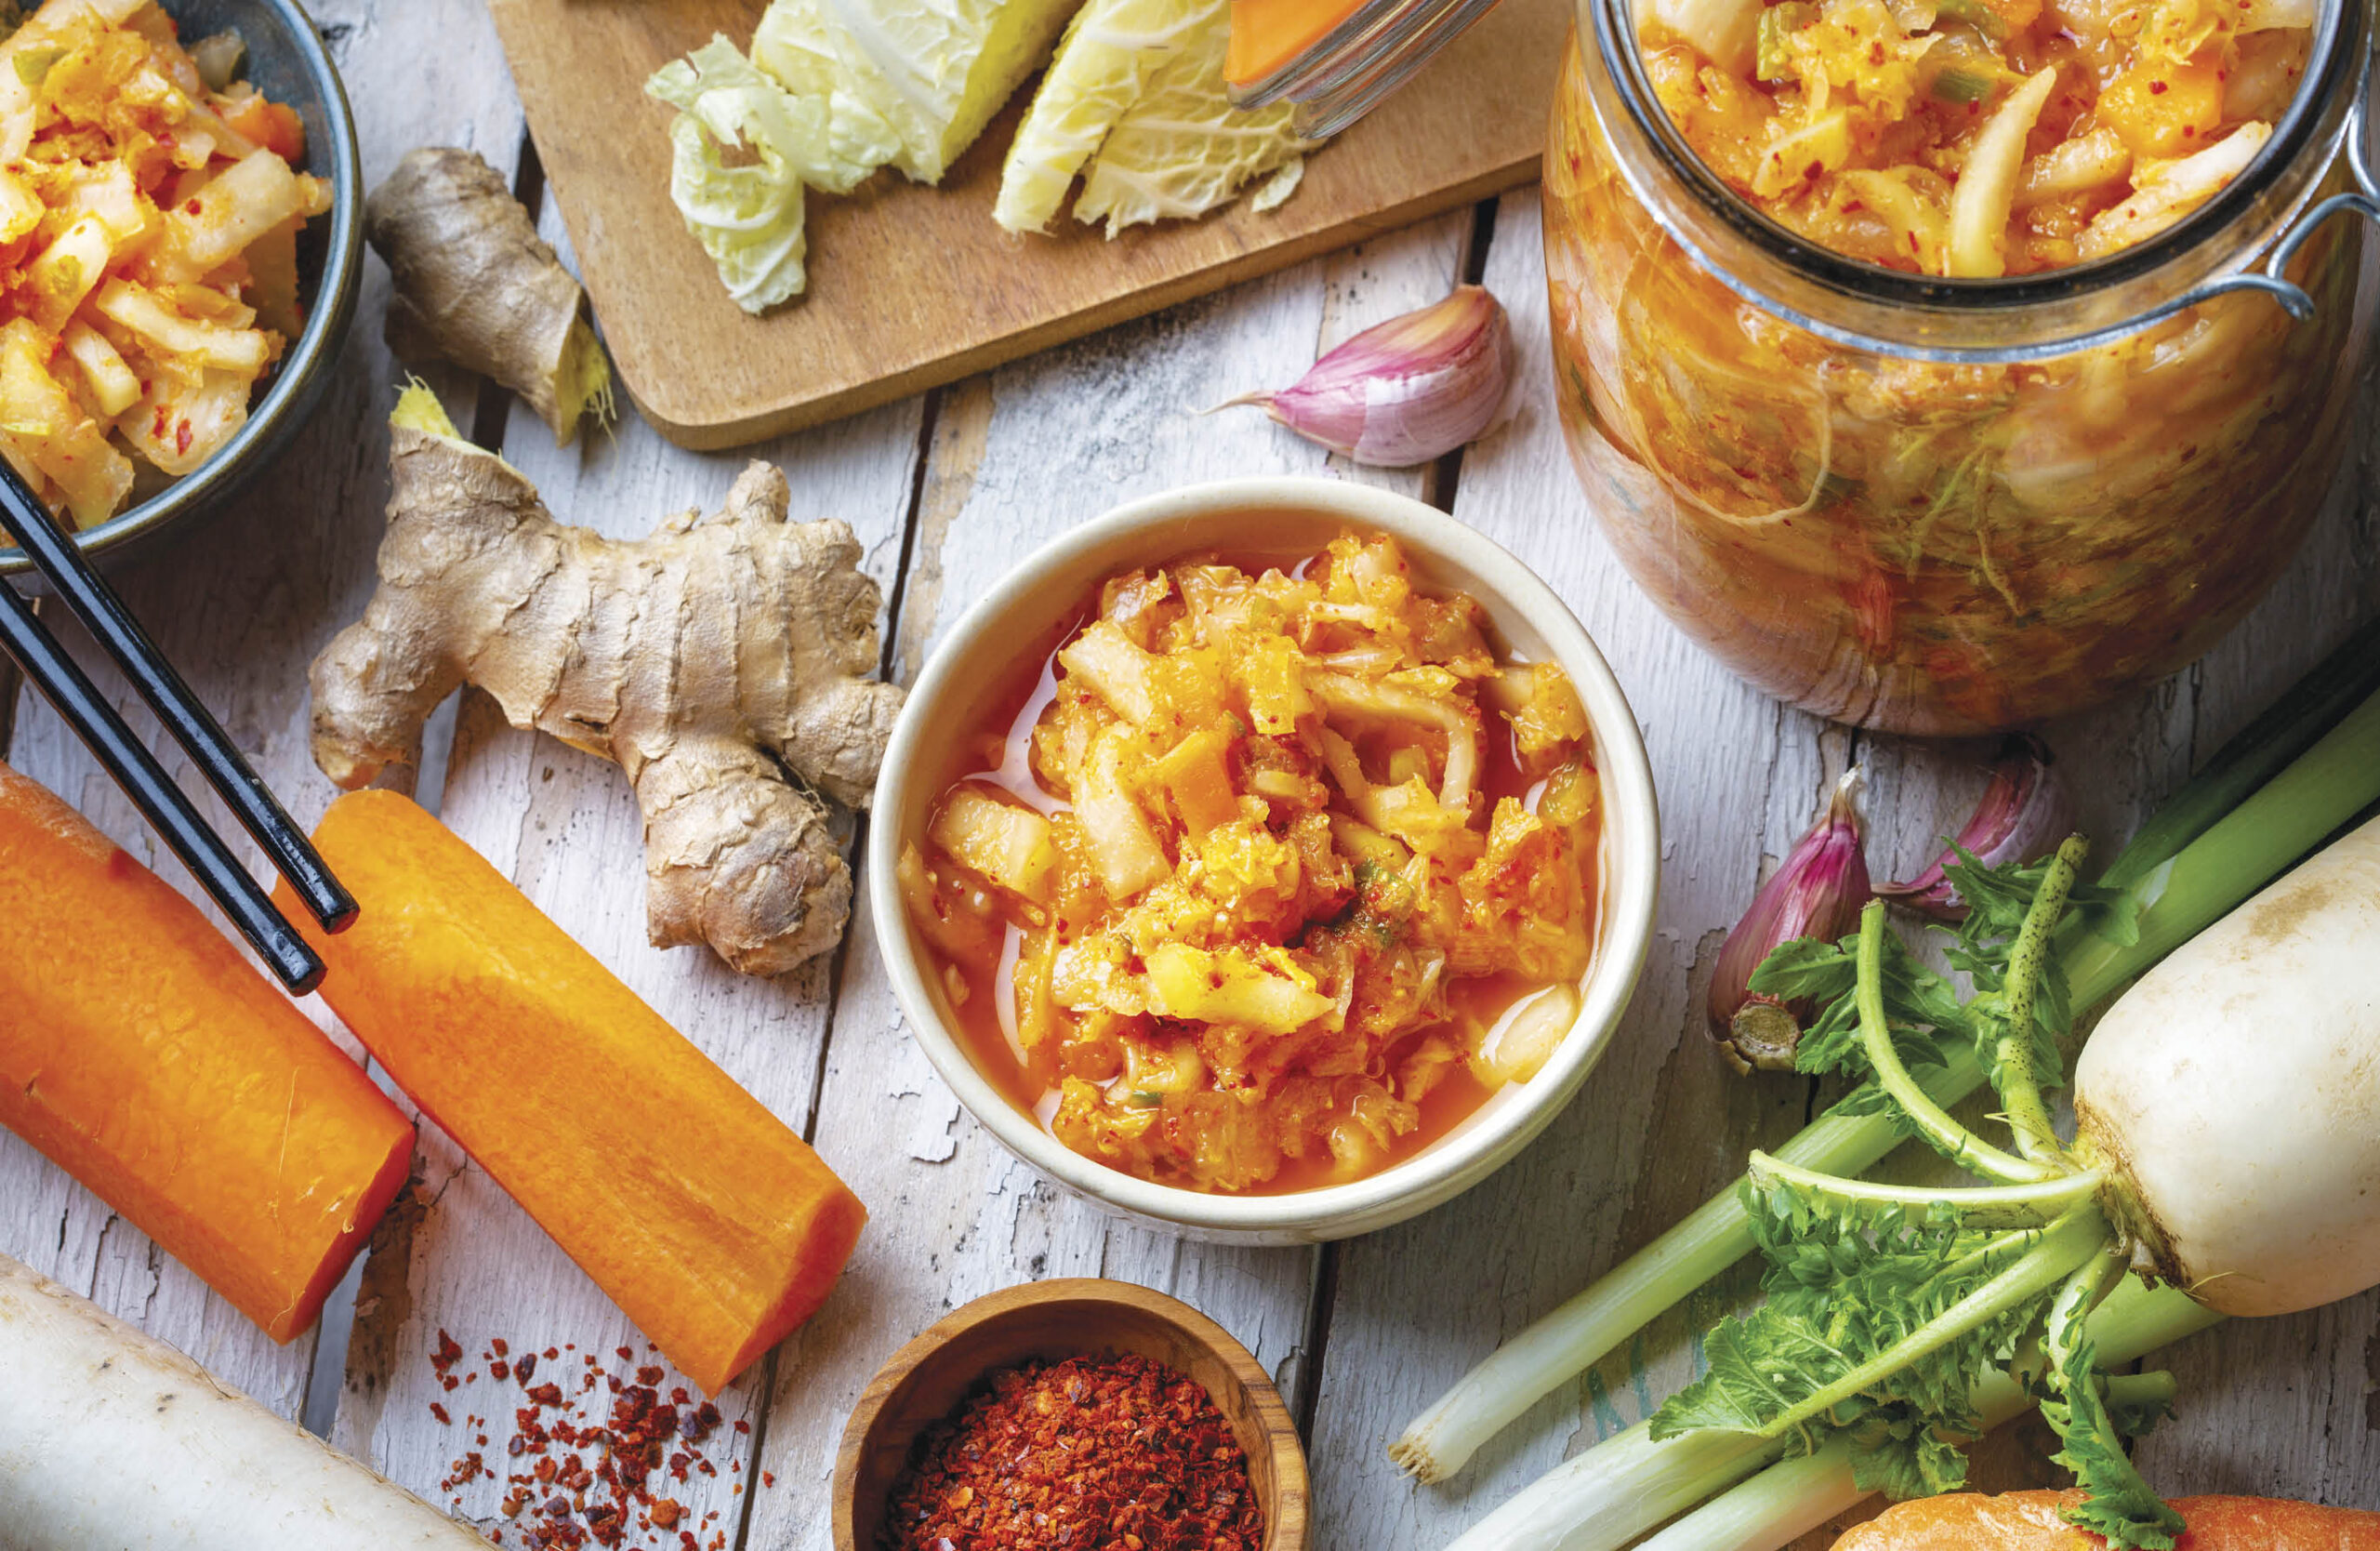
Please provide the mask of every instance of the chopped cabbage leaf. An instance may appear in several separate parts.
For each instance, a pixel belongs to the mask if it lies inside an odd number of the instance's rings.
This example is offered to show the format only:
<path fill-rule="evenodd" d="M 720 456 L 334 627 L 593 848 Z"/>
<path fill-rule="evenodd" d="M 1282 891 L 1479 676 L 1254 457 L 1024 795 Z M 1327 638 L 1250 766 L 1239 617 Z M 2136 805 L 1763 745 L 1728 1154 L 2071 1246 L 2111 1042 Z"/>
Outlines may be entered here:
<path fill-rule="evenodd" d="M 1192 0 L 1090 0 L 1073 20 L 1018 129 L 1005 163 L 994 218 L 1008 232 L 1043 231 L 1063 204 L 1075 178 L 1139 99 L 1159 63 L 1195 39 L 1199 28 L 1210 25 L 1208 10 Z"/>
<path fill-rule="evenodd" d="M 1073 212 L 1084 223 L 1104 219 L 1110 238 L 1130 225 L 1168 219 L 1198 217 L 1228 201 L 1250 180 L 1296 162 L 1314 143 L 1297 133 L 1289 102 L 1245 113 L 1231 106 L 1223 74 L 1228 31 L 1228 0 L 1198 0 L 1181 46 L 1159 62 L 1138 98 L 1108 132 L 1087 173 Z"/>
<path fill-rule="evenodd" d="M 716 35 L 711 43 L 659 71 L 647 82 L 646 92 L 682 110 L 671 126 L 673 151 L 671 196 L 691 232 L 712 259 L 730 296 L 745 311 L 757 313 L 800 292 L 806 283 L 803 173 L 820 165 L 826 141 L 826 103 L 794 97 L 761 75 L 728 39 Z M 729 165 L 730 152 L 752 157 L 740 165 Z"/>

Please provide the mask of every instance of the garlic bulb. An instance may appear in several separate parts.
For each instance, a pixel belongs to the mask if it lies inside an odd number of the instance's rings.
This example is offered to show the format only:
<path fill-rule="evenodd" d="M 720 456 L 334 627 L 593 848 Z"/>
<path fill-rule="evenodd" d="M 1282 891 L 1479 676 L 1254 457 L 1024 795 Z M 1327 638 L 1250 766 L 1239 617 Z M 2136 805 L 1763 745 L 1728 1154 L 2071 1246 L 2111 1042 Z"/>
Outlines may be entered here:
<path fill-rule="evenodd" d="M 1428 462 L 1478 437 L 1494 422 L 1503 404 L 1512 371 L 1513 348 L 1506 313 L 1495 298 L 1482 286 L 1464 285 L 1442 301 L 1366 329 L 1327 353 L 1294 385 L 1277 391 L 1248 393 L 1218 406 L 1258 405 L 1289 430 L 1369 466 L 1401 467 Z"/>

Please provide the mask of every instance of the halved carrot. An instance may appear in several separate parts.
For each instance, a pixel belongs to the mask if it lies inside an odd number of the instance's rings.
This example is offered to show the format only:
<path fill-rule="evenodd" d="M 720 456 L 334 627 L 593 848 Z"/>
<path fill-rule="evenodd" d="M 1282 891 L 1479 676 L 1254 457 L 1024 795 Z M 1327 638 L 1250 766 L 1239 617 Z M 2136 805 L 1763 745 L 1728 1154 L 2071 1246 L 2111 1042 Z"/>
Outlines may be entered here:
<path fill-rule="evenodd" d="M 78 1179 L 280 1342 L 303 1332 L 406 1177 L 414 1131 L 400 1110 L 187 901 L 36 782 L 0 765 L 0 915 L 10 940 L 0 955 L 0 1120 Z"/>
<path fill-rule="evenodd" d="M 321 992 L 403 1089 L 528 1212 L 685 1374 L 713 1394 L 820 1306 L 840 1272 L 865 1220 L 865 1208 L 805 1143 L 628 989 L 467 844 L 403 796 L 368 789 L 339 798 L 316 829 L 315 843 L 362 908 L 357 924 L 336 937 L 308 933 L 329 967 Z"/>

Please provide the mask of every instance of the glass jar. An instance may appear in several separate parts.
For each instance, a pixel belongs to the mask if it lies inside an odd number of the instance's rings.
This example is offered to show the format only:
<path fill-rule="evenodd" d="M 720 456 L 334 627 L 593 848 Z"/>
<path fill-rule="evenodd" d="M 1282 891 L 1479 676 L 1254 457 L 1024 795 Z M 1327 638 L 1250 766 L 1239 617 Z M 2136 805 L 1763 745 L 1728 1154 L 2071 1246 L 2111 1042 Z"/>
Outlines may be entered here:
<path fill-rule="evenodd" d="M 1359 119 L 1494 7 L 1496 0 L 1233 0 L 1231 43 L 1225 70 L 1228 93 L 1235 106 L 1250 111 L 1285 100 L 1297 104 L 1296 124 L 1301 132 L 1318 140 L 1335 134 Z"/>
<path fill-rule="evenodd" d="M 1579 0 L 1580 20 L 1556 98 L 1545 164 L 1544 226 L 1558 399 L 1577 471 L 1621 561 L 1680 628 L 1763 690 L 1826 717 L 1897 733 L 1965 736 L 2036 722 L 2120 696 L 2191 661 L 2272 584 L 2307 532 L 2344 454 L 2374 290 L 2361 221 L 2330 217 L 2380 211 L 2362 146 L 2372 24 L 2367 0 L 2326 0 L 2298 96 L 2254 164 L 2201 209 L 2147 242 L 2084 265 L 2019 278 L 1948 280 L 1887 271 L 1817 248 L 1737 198 L 1687 148 L 1647 84 L 1627 0 Z"/>

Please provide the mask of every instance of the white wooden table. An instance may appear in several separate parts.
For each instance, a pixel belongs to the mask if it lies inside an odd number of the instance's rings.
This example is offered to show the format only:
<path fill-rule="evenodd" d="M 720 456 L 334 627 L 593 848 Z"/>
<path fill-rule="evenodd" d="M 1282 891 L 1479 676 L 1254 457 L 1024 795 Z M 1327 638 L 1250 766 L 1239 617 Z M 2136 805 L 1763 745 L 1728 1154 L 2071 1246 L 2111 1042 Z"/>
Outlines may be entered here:
<path fill-rule="evenodd" d="M 1729 1075 L 1700 1029 L 1699 997 L 1721 937 L 1847 761 L 1867 764 L 1879 876 L 1910 871 L 1964 815 L 1983 781 L 1976 747 L 1915 747 L 1822 724 L 1745 688 L 1666 625 L 1616 567 L 1570 475 L 1551 407 L 1538 199 L 1527 191 L 845 423 L 751 450 L 787 468 L 800 515 L 838 515 L 856 529 L 890 604 L 887 669 L 906 682 L 963 605 L 1026 549 L 1126 497 L 1218 474 L 1298 471 L 1386 483 L 1447 508 L 1534 565 L 1577 610 L 1611 660 L 1646 729 L 1664 811 L 1662 908 L 1653 953 L 1626 1024 L 1577 1104 L 1527 1154 L 1485 1186 L 1406 1226 L 1328 1249 L 1225 1249 L 1130 1227 L 1052 1190 L 966 1117 L 906 1036 L 870 937 L 879 902 L 863 897 L 833 966 L 776 985 L 738 978 L 701 952 L 646 946 L 638 809 L 613 768 L 504 725 L 487 700 L 467 694 L 418 795 L 617 973 L 819 1148 L 872 1209 L 864 1242 L 826 1309 L 720 1400 L 751 1429 L 713 1442 L 720 1476 L 674 1490 L 732 1548 L 826 1545 L 826 1482 L 841 1420 L 867 1376 L 898 1344 L 963 1300 L 1028 1278 L 1102 1274 L 1167 1289 L 1217 1317 L 1273 1371 L 1309 1438 L 1323 1547 L 1435 1547 L 1534 1474 L 1636 1419 L 1686 1372 L 1699 1306 L 1545 1400 L 1450 1487 L 1413 1488 L 1382 1457 L 1397 1425 L 1480 1356 L 1734 1176 L 1745 1149 L 1791 1135 L 1815 1100 L 1804 1080 Z M 344 1290 L 321 1331 L 277 1348 L 139 1234 L 15 1138 L 0 1133 L 0 1247 L 184 1348 L 271 1408 L 310 1421 L 403 1483 L 493 1528 L 501 1480 L 438 1490 L 471 1440 L 433 1419 L 430 1352 L 443 1329 L 475 1357 L 490 1339 L 601 1351 L 641 1338 L 513 1203 L 425 1122 L 416 1206 L 393 1214 L 364 1271 L 350 1342 Z M 384 424 L 401 372 L 378 339 L 387 278 L 375 259 L 334 389 L 275 476 L 169 557 L 120 577 L 131 603 L 298 815 L 310 823 L 334 794 L 308 757 L 305 664 L 366 597 L 386 486 Z M 2141 1447 L 2149 1478 L 2169 1492 L 2228 1489 L 2380 1508 L 2380 1293 L 2320 1312 L 2215 1329 L 2166 1355 L 2182 1378 L 2182 1415 Z M 2052 732 L 2102 845 L 2114 845 L 2186 771 L 2380 603 L 2380 435 L 2367 430 L 2337 497 L 2273 597 L 2202 663 L 2134 700 Z M 1511 309 L 1529 388 L 1517 420 L 1440 471 L 1388 474 L 1349 467 L 1250 414 L 1194 418 L 1194 408 L 1295 377 L 1319 350 L 1469 275 L 1481 276 Z M 371 181 L 420 143 L 469 145 L 537 193 L 517 99 L 479 0 L 310 0 L 347 75 Z M 672 449 L 629 415 L 613 437 L 559 453 L 533 418 L 454 373 L 434 378 L 459 423 L 500 445 L 564 518 L 626 536 L 721 493 L 743 459 Z M 23 696 L 7 756 L 181 882 L 121 796 L 43 705 Z M 2037 1439 L 1995 1448 L 1994 1479 L 2040 1475 Z M 495 1411 L 491 1459 L 501 1463 L 509 1408 Z"/>

